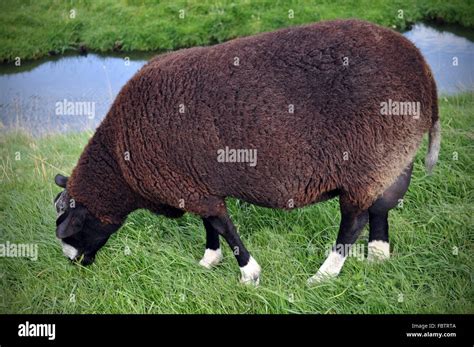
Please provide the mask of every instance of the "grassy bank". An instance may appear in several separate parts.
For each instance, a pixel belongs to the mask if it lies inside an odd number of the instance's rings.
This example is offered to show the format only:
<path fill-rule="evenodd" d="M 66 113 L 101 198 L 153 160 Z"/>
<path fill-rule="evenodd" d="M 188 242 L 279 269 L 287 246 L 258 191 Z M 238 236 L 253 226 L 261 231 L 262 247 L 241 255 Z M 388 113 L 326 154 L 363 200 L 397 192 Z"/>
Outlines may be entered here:
<path fill-rule="evenodd" d="M 391 213 L 391 234 L 393 258 L 384 264 L 373 264 L 349 257 L 339 279 L 308 289 L 306 282 L 324 260 L 326 248 L 335 240 L 339 221 L 338 205 L 336 200 L 289 212 L 266 209 L 231 201 L 230 212 L 248 248 L 263 268 L 260 288 L 244 287 L 238 283 L 239 270 L 231 252 L 224 247 L 225 258 L 223 264 L 211 271 L 201 268 L 197 263 L 204 250 L 204 233 L 200 219 L 187 214 L 180 220 L 168 220 L 143 211 L 133 213 L 122 228 L 98 255 L 96 262 L 88 268 L 71 265 L 63 255 L 55 236 L 55 213 L 51 202 L 59 189 L 52 183 L 55 173 L 70 174 L 90 134 L 58 135 L 37 139 L 19 134 L 2 134 L 0 139 L 0 238 L 2 242 L 38 244 L 38 261 L 21 258 L 0 258 L 0 312 L 31 313 L 92 313 L 107 312 L 226 313 L 245 312 L 268 313 L 314 312 L 323 313 L 474 313 L 473 268 L 474 161 L 473 154 L 474 124 L 474 94 L 440 99 L 443 139 L 440 161 L 433 176 L 426 176 L 423 165 L 426 143 L 418 154 L 411 186 L 402 206 Z M 367 229 L 359 243 L 363 244 L 367 236 Z"/>
<path fill-rule="evenodd" d="M 86 49 L 95 51 L 106 52 L 114 50 L 139 51 L 173 50 L 177 48 L 217 43 L 239 36 L 244 36 L 294 25 L 338 18 L 359 18 L 402 30 L 416 21 L 433 20 L 442 23 L 459 24 L 468 28 L 474 28 L 474 7 L 469 0 L 444 1 L 440 0 L 376 0 L 346 0 L 342 1 L 300 0 L 276 1 L 270 0 L 248 1 L 227 1 L 167 0 L 163 1 L 135 0 L 64 1 L 60 0 L 27 1 L 3 0 L 0 4 L 0 61 L 11 61 L 17 57 L 24 59 L 34 59 L 50 54 L 59 54 L 65 51 Z M 184 10 L 184 18 L 180 18 L 181 11 Z"/>

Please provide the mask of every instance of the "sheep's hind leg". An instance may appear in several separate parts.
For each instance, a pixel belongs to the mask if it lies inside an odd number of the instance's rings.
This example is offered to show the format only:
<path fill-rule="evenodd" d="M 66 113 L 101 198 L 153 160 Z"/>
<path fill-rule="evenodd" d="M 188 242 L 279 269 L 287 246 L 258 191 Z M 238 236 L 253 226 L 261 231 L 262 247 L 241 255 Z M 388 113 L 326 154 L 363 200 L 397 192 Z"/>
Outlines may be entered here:
<path fill-rule="evenodd" d="M 241 273 L 241 283 L 258 285 L 260 276 L 261 269 L 259 265 L 249 253 L 243 244 L 235 227 L 229 217 L 227 213 L 222 215 L 203 218 L 205 225 L 207 224 L 220 235 L 222 235 L 229 245 L 233 252 L 240 267 Z"/>
<path fill-rule="evenodd" d="M 410 182 L 413 166 L 412 162 L 397 179 L 374 203 L 369 209 L 369 233 L 368 254 L 367 261 L 380 261 L 388 259 L 390 257 L 389 244 L 389 233 L 388 214 L 389 210 L 395 207 L 403 197 L 407 190 Z"/>
<path fill-rule="evenodd" d="M 340 207 L 341 211 L 341 221 L 338 236 L 336 242 L 327 258 L 319 269 L 317 273 L 308 280 L 308 284 L 310 285 L 322 282 L 329 279 L 337 277 L 349 253 L 351 247 L 356 241 L 364 227 L 368 221 L 368 212 L 349 205 L 344 203 L 344 199 L 341 195 Z"/>
<path fill-rule="evenodd" d="M 222 252 L 220 247 L 219 234 L 218 232 L 207 219 L 203 218 L 203 221 L 206 232 L 206 247 L 205 252 L 203 257 L 198 264 L 209 269 L 214 266 L 220 263 L 223 257 Z"/>

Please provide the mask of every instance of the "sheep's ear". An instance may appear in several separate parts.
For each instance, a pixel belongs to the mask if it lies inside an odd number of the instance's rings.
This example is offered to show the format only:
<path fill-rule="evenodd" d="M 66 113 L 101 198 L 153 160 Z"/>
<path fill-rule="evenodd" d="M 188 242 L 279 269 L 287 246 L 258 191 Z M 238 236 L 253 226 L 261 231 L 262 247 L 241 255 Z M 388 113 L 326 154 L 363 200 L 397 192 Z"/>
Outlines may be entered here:
<path fill-rule="evenodd" d="M 66 188 L 67 183 L 68 179 L 69 178 L 60 174 L 57 174 L 55 177 L 55 182 L 59 187 Z"/>
<path fill-rule="evenodd" d="M 59 218 L 56 223 L 57 224 L 56 235 L 58 238 L 63 239 L 71 236 L 81 231 L 83 227 L 86 215 L 87 210 L 71 209 Z"/>

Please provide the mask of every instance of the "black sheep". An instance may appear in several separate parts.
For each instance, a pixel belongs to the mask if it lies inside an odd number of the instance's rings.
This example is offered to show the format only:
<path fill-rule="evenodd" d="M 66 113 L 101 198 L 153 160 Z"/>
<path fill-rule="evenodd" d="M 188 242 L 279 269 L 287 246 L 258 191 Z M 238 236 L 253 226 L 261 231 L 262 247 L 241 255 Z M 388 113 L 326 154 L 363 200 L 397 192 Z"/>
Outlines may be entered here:
<path fill-rule="evenodd" d="M 430 70 L 417 48 L 398 33 L 366 22 L 354 20 L 338 20 L 291 28 L 234 40 L 214 46 L 185 49 L 159 56 L 148 63 L 123 87 L 107 115 L 86 147 L 70 178 L 56 176 L 56 183 L 65 189 L 55 204 L 58 209 L 57 234 L 65 246 L 65 252 L 71 258 L 81 257 L 83 264 L 92 263 L 97 251 L 122 224 L 129 213 L 142 207 L 170 217 L 178 217 L 187 211 L 202 216 L 207 235 L 206 251 L 200 265 L 211 267 L 222 259 L 218 237 L 222 235 L 234 251 L 241 270 L 243 282 L 259 283 L 260 267 L 244 246 L 227 213 L 225 197 L 233 197 L 255 204 L 272 208 L 292 209 L 339 196 L 342 219 L 336 245 L 311 282 L 339 273 L 349 250 L 366 223 L 370 221 L 369 260 L 389 257 L 388 230 L 388 211 L 396 205 L 408 188 L 414 157 L 425 133 L 430 133 L 430 145 L 426 163 L 430 171 L 438 157 L 440 138 L 436 87 Z"/>

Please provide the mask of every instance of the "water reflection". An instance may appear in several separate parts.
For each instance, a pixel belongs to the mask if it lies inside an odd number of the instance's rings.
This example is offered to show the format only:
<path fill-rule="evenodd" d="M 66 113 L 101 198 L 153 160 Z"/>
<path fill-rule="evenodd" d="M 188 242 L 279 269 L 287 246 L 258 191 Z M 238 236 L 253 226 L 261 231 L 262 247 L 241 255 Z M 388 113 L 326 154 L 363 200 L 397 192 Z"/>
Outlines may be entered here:
<path fill-rule="evenodd" d="M 427 26 L 422 24 L 417 24 L 409 31 L 403 35 L 409 39 L 419 48 L 428 62 L 434 74 L 437 83 L 439 94 L 453 94 L 458 92 L 474 90 L 474 41 L 467 38 L 472 39 L 474 35 L 470 32 L 456 30 L 452 32 L 444 28 Z M 462 32 L 466 37 L 459 36 Z"/>

